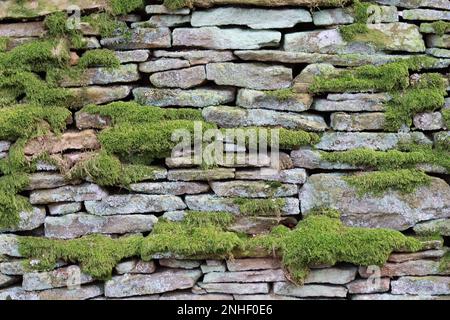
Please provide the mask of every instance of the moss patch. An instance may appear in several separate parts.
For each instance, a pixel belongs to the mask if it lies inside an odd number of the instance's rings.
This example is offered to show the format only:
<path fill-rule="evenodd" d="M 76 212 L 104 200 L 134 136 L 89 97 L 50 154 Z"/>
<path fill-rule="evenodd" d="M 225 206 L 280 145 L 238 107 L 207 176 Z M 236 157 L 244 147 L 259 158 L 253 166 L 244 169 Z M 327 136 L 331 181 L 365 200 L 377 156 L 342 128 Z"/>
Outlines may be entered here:
<path fill-rule="evenodd" d="M 445 108 L 447 109 L 442 109 L 441 112 L 442 115 L 445 123 L 446 127 L 450 129 L 450 108 Z"/>
<path fill-rule="evenodd" d="M 17 194 L 28 186 L 29 180 L 28 175 L 21 173 L 12 174 L 0 177 L 0 229 L 8 228 L 16 226 L 19 222 L 19 217 L 18 213 L 25 210 L 30 210 L 31 206 L 27 198 L 17 195 Z"/>
<path fill-rule="evenodd" d="M 353 6 L 352 10 L 354 18 L 354 23 L 349 25 L 338 27 L 342 37 L 345 41 L 353 41 L 357 35 L 369 33 L 369 29 L 367 26 L 367 21 L 369 16 L 368 11 L 370 4 L 365 2 L 361 2 L 358 0 L 353 0 Z"/>
<path fill-rule="evenodd" d="M 266 96 L 272 97 L 278 100 L 284 101 L 292 98 L 296 95 L 295 94 L 292 88 L 286 88 L 284 89 L 272 90 L 264 92 Z"/>
<path fill-rule="evenodd" d="M 282 208 L 284 207 L 286 203 L 285 199 L 281 198 L 267 199 L 254 199 L 238 198 L 234 200 L 235 204 L 239 205 L 240 212 L 242 215 L 257 216 L 280 216 Z"/>
<path fill-rule="evenodd" d="M 97 49 L 93 50 L 90 50 L 84 53 L 82 57 L 80 58 L 78 63 L 78 67 L 83 68 L 95 67 L 99 67 L 116 68 L 120 66 L 120 62 L 119 60 L 113 51 L 106 49 Z"/>
<path fill-rule="evenodd" d="M 425 23 L 421 24 L 421 28 L 431 27 L 436 34 L 440 36 L 444 35 L 445 33 L 450 32 L 450 22 L 444 21 L 434 21 L 436 22 L 429 23 Z"/>
<path fill-rule="evenodd" d="M 122 15 L 130 13 L 138 9 L 142 9 L 145 5 L 145 1 L 143 0 L 109 0 L 109 7 L 111 11 L 114 15 Z"/>

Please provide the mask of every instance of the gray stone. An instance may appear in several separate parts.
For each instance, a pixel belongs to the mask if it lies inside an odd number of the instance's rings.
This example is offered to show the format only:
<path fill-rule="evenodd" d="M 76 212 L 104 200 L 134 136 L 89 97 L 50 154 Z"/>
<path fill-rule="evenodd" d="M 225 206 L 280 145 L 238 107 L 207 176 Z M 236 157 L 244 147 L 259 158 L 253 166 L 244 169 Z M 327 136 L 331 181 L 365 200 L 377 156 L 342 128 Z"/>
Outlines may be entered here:
<path fill-rule="evenodd" d="M 241 283 L 254 283 L 267 282 L 286 281 L 284 273 L 282 269 L 278 269 L 274 270 L 264 270 L 250 271 L 228 272 L 214 272 L 205 274 L 203 279 L 203 283 L 225 283 L 223 282 L 232 283 L 236 282 Z"/>
<path fill-rule="evenodd" d="M 138 22 L 132 23 L 131 28 L 138 28 L 140 27 L 144 28 L 148 26 L 157 28 L 168 27 L 173 27 L 182 26 L 190 23 L 192 17 L 188 15 L 153 15 L 148 21 Z"/>
<path fill-rule="evenodd" d="M 218 105 L 233 102 L 235 93 L 234 89 L 217 89 L 207 88 L 186 90 L 176 89 L 167 89 L 145 88 L 135 88 L 133 92 L 135 99 L 140 103 L 144 105 L 149 105 L 161 107 L 171 106 L 188 107 L 202 107 Z"/>
<path fill-rule="evenodd" d="M 263 234 L 269 234 L 273 228 L 279 225 L 281 220 L 277 212 L 260 212 L 259 215 L 266 215 L 265 217 L 259 216 L 240 216 L 236 217 L 231 225 L 227 227 L 227 230 L 237 233 L 242 234 L 246 234 L 250 236 L 255 236 Z M 296 220 L 294 219 L 287 219 L 287 221 L 293 221 L 295 224 Z"/>
<path fill-rule="evenodd" d="M 248 295 L 234 295 L 234 300 L 262 300 L 266 301 L 275 300 L 300 300 L 297 298 L 272 294 L 250 294 Z"/>
<path fill-rule="evenodd" d="M 316 174 L 309 177 L 307 183 L 303 185 L 299 193 L 302 213 L 305 214 L 314 207 L 327 207 L 334 208 L 342 212 L 342 220 L 346 225 L 364 227 L 382 227 L 400 230 L 405 230 L 421 221 L 446 217 L 450 217 L 450 187 L 442 180 L 438 178 L 432 178 L 430 185 L 419 187 L 415 192 L 405 195 L 395 191 L 390 191 L 378 197 L 369 195 L 358 196 L 356 190 L 348 185 L 343 179 L 343 175 L 337 174 Z"/>
<path fill-rule="evenodd" d="M 129 187 L 130 190 L 137 192 L 151 194 L 172 195 L 195 194 L 201 193 L 208 192 L 210 188 L 208 184 L 199 183 L 191 182 L 157 182 L 155 183 L 141 183 L 131 184 Z"/>
<path fill-rule="evenodd" d="M 347 24 L 354 23 L 354 14 L 352 11 L 345 8 L 336 8 L 332 9 L 324 9 L 313 12 L 313 18 L 315 26 L 325 26 L 332 25 Z M 398 22 L 398 12 L 396 6 L 381 6 L 377 12 L 377 23 L 384 22 Z"/>
<path fill-rule="evenodd" d="M 216 301 L 229 300 L 233 300 L 233 296 L 232 295 L 220 294 L 198 294 L 179 292 L 174 292 L 172 293 L 166 293 L 161 296 L 160 300 L 186 300 L 195 301 L 212 300 Z"/>
<path fill-rule="evenodd" d="M 150 77 L 150 81 L 154 86 L 159 87 L 179 88 L 184 89 L 188 89 L 200 85 L 206 81 L 206 72 L 204 66 L 195 66 L 195 67 L 183 69 L 167 71 L 152 74 Z"/>
<path fill-rule="evenodd" d="M 449 296 L 441 296 L 419 295 L 400 295 L 385 293 L 381 294 L 362 294 L 352 295 L 351 298 L 353 300 L 371 300 L 369 301 L 378 300 L 403 300 L 401 301 L 408 300 L 449 300 L 450 298 Z"/>
<path fill-rule="evenodd" d="M 236 58 L 231 51 L 202 50 L 180 50 L 174 51 L 156 50 L 152 53 L 154 57 L 175 58 L 183 59 L 188 61 L 190 65 L 206 64 L 216 62 L 225 62 L 235 60 Z"/>
<path fill-rule="evenodd" d="M 339 101 L 333 101 L 329 99 L 316 99 L 313 104 L 312 107 L 313 110 L 329 112 L 330 111 L 347 111 L 352 112 L 369 111 L 373 112 L 374 111 L 383 111 L 385 108 L 380 101 L 374 101 L 358 99 L 354 99 Z"/>
<path fill-rule="evenodd" d="M 184 220 L 186 213 L 185 211 L 168 211 L 170 212 L 165 212 L 162 217 L 162 218 L 167 220 L 170 221 L 178 222 Z"/>
<path fill-rule="evenodd" d="M 52 173 L 35 173 L 29 176 L 29 184 L 26 190 L 46 189 L 50 189 L 59 187 L 69 184 L 66 180 L 63 175 Z"/>
<path fill-rule="evenodd" d="M 21 255 L 19 252 L 19 239 L 17 235 L 9 234 L 0 234 L 0 256 L 3 255 L 15 257 L 21 257 Z"/>
<path fill-rule="evenodd" d="M 44 204 L 64 202 L 72 202 L 91 201 L 100 200 L 108 195 L 107 192 L 97 185 L 89 183 L 86 183 L 81 185 L 75 186 L 66 186 L 60 187 L 56 189 L 46 190 L 36 190 L 31 192 L 30 197 L 30 204 Z"/>
<path fill-rule="evenodd" d="M 6 287 L 11 285 L 15 283 L 20 281 L 19 277 L 11 276 L 0 274 L 0 288 Z"/>
<path fill-rule="evenodd" d="M 75 98 L 73 102 L 73 108 L 79 108 L 89 104 L 102 104 L 126 98 L 130 94 L 132 86 L 120 85 L 117 86 L 110 86 L 106 87 L 98 86 L 91 86 L 80 88 L 69 88 L 67 89 Z"/>
<path fill-rule="evenodd" d="M 252 170 L 244 170 L 236 171 L 236 179 L 245 180 L 255 180 L 276 181 L 284 183 L 301 184 L 305 183 L 307 178 L 306 170 L 297 168 L 295 169 L 290 169 L 278 171 L 276 170 L 266 170 L 262 169 Z"/>
<path fill-rule="evenodd" d="M 0 152 L 5 152 L 9 151 L 10 145 L 11 147 L 11 142 L 7 141 L 0 141 Z"/>
<path fill-rule="evenodd" d="M 317 64 L 310 64 L 306 66 L 294 80 L 293 84 L 293 88 L 294 92 L 305 93 L 310 92 L 310 86 L 314 83 L 317 76 L 329 76 L 338 74 L 340 72 L 333 65 L 326 63 L 319 63 Z"/>
<path fill-rule="evenodd" d="M 450 50 L 446 49 L 438 48 L 428 48 L 427 50 L 426 48 L 426 53 L 435 57 L 442 58 L 450 58 Z"/>
<path fill-rule="evenodd" d="M 385 123 L 385 117 L 384 113 L 379 112 L 365 113 L 347 113 L 340 112 L 336 113 L 331 113 L 331 128 L 337 131 L 376 131 L 383 130 Z"/>
<path fill-rule="evenodd" d="M 133 194 L 127 194 L 125 195 L 113 195 L 103 198 L 102 201 L 86 201 L 85 206 L 88 213 L 96 215 L 114 215 L 139 213 L 158 212 L 178 210 L 186 207 L 180 197 L 169 195 L 155 195 Z"/>
<path fill-rule="evenodd" d="M 171 47 L 171 35 L 170 28 L 139 28 L 131 30 L 131 39 L 127 39 L 123 36 L 119 36 L 114 38 L 105 38 L 101 40 L 101 45 L 107 48 L 112 49 L 140 49 L 163 48 L 167 48 Z"/>
<path fill-rule="evenodd" d="M 222 50 L 227 49 L 258 49 L 264 47 L 274 47 L 278 46 L 281 40 L 281 33 L 277 31 L 263 31 L 255 30 L 233 29 L 222 29 L 215 27 L 203 27 L 201 28 L 179 28 L 174 30 L 172 34 L 173 40 L 173 46 L 201 47 L 211 49 L 218 49 Z"/>
<path fill-rule="evenodd" d="M 427 276 L 429 277 L 402 277 L 397 280 L 391 281 L 392 291 L 393 294 L 401 294 L 424 295 L 450 295 L 450 277 Z"/>
<path fill-rule="evenodd" d="M 282 184 L 279 186 L 274 187 L 271 184 L 264 181 L 251 181 L 233 180 L 235 181 L 217 182 L 215 181 L 210 183 L 212 189 L 216 195 L 226 197 L 246 197 L 250 198 L 279 197 L 283 197 L 292 196 L 298 193 L 298 188 L 297 186 L 293 184 Z"/>
<path fill-rule="evenodd" d="M 315 297 L 338 298 L 346 298 L 348 290 L 344 287 L 340 286 L 314 285 L 297 286 L 291 283 L 285 282 L 275 282 L 274 285 L 274 293 L 278 295 L 282 295 L 298 297 Z"/>
<path fill-rule="evenodd" d="M 139 71 L 146 73 L 151 73 L 169 70 L 177 69 L 186 68 L 190 66 L 190 64 L 188 61 L 180 59 L 167 58 L 163 58 L 163 59 L 154 60 L 145 62 L 140 64 L 139 67 Z"/>
<path fill-rule="evenodd" d="M 164 5 L 147 5 L 145 9 L 147 14 L 166 14 L 183 15 L 187 15 L 191 12 L 189 8 L 182 8 L 174 10 L 169 9 Z"/>
<path fill-rule="evenodd" d="M 388 260 L 390 262 L 400 263 L 414 260 L 429 259 L 437 259 L 443 257 L 447 251 L 448 250 L 444 250 L 440 249 L 438 250 L 429 250 L 413 253 L 395 253 L 391 254 Z"/>
<path fill-rule="evenodd" d="M 375 0 L 376 3 L 387 5 L 397 6 L 405 8 L 412 8 L 425 7 L 450 10 L 450 5 L 447 0 Z"/>
<path fill-rule="evenodd" d="M 30 268 L 32 268 L 38 260 L 34 259 L 32 260 L 14 260 L 2 262 L 0 264 L 0 272 L 1 274 L 10 275 L 22 275 L 28 272 L 30 272 Z M 57 261 L 54 266 L 54 269 L 62 267 L 66 265 L 66 263 L 62 261 Z"/>
<path fill-rule="evenodd" d="M 404 276 L 415 276 L 438 275 L 446 275 L 450 274 L 450 270 L 446 272 L 445 270 L 440 270 L 440 261 L 428 260 L 413 260 L 397 263 L 387 263 L 382 266 L 380 272 L 380 276 L 385 277 L 391 277 L 389 278 Z M 367 267 L 359 267 L 359 273 L 361 276 L 366 278 L 371 276 L 372 274 L 367 272 Z"/>
<path fill-rule="evenodd" d="M 247 26 L 253 29 L 269 29 L 290 28 L 299 23 L 303 23 L 312 22 L 311 14 L 308 11 L 300 9 L 284 9 L 278 10 L 266 9 L 248 8 L 225 7 L 221 8 L 217 8 L 204 11 L 193 11 L 191 25 L 195 27 L 210 26 L 233 25 L 242 25 Z"/>
<path fill-rule="evenodd" d="M 368 148 L 383 151 L 396 148 L 399 142 L 409 143 L 414 142 L 422 144 L 431 144 L 431 142 L 422 132 L 402 133 L 349 133 L 327 132 L 322 135 L 321 141 L 316 146 L 317 149 L 329 151 L 342 151 L 357 148 Z"/>
<path fill-rule="evenodd" d="M 414 126 L 418 129 L 425 131 L 439 130 L 445 127 L 445 123 L 442 114 L 439 112 L 429 112 L 425 113 L 420 113 L 415 115 L 413 120 Z"/>
<path fill-rule="evenodd" d="M 448 11 L 435 10 L 427 9 L 411 9 L 409 10 L 403 10 L 402 13 L 402 18 L 405 20 L 422 20 L 426 21 L 443 20 L 450 20 L 450 12 Z"/>
<path fill-rule="evenodd" d="M 276 66 L 254 63 L 239 63 L 226 62 L 222 63 L 211 63 L 206 66 L 207 79 L 213 81 L 219 85 L 229 85 L 260 90 L 275 90 L 290 87 L 292 82 L 292 69 L 281 66 Z"/>
<path fill-rule="evenodd" d="M 235 259 L 226 261 L 227 267 L 229 271 L 247 271 L 252 270 L 273 269 L 281 269 L 281 262 L 279 259 L 267 258 L 247 258 L 245 259 Z"/>
<path fill-rule="evenodd" d="M 115 54 L 119 60 L 122 64 L 126 63 L 135 62 L 142 62 L 147 61 L 150 56 L 150 52 L 151 51 L 142 49 L 140 50 L 119 51 L 115 51 Z"/>
<path fill-rule="evenodd" d="M 287 98 L 278 98 L 276 95 L 276 91 L 261 91 L 245 89 L 241 89 L 238 93 L 236 105 L 241 107 L 248 108 L 252 108 L 271 109 L 281 111 L 286 111 L 301 112 L 309 109 L 313 100 L 311 95 L 299 93 L 292 93 L 292 96 Z"/>
<path fill-rule="evenodd" d="M 269 283 L 207 283 L 199 282 L 194 290 L 207 293 L 212 293 L 235 294 L 265 294 L 269 293 Z"/>
<path fill-rule="evenodd" d="M 308 149 L 310 148 L 301 148 L 291 152 L 291 156 L 294 166 L 302 168 L 311 169 L 339 170 L 346 170 L 359 169 L 352 165 L 343 163 L 335 162 L 329 162 L 322 159 L 319 151 Z"/>
<path fill-rule="evenodd" d="M 223 168 L 219 168 L 215 169 L 205 169 L 207 170 L 199 169 L 190 169 L 168 170 L 168 180 L 177 181 L 207 181 L 214 180 L 231 179 L 235 177 L 235 169 Z"/>
<path fill-rule="evenodd" d="M 390 278 L 377 278 L 375 279 L 359 279 L 347 284 L 346 286 L 350 294 L 368 294 L 384 292 L 388 292 L 390 288 Z"/>
<path fill-rule="evenodd" d="M 224 128 L 255 126 L 281 126 L 290 129 L 301 129 L 309 131 L 323 131 L 327 129 L 327 126 L 322 116 L 304 113 L 299 114 L 297 113 L 279 112 L 271 110 L 259 109 L 247 109 L 235 107 L 220 106 L 218 107 L 206 107 L 202 112 L 206 121 L 215 123 Z"/>
<path fill-rule="evenodd" d="M 152 230 L 154 225 L 159 220 L 153 215 L 134 215 L 98 216 L 81 213 L 70 214 L 59 217 L 47 217 L 45 220 L 45 236 L 62 239 L 68 239 L 75 238 L 89 234 L 99 233 L 104 234 L 121 234 L 143 232 L 147 232 Z"/>
<path fill-rule="evenodd" d="M 71 288 L 59 288 L 40 291 L 26 291 L 21 287 L 18 286 L 5 289 L 0 291 L 0 300 L 82 300 L 91 299 L 103 295 L 103 290 L 102 286 L 98 285 L 89 285 L 85 286 Z"/>
<path fill-rule="evenodd" d="M 52 271 L 48 272 L 33 272 L 25 273 L 23 276 L 22 288 L 27 291 L 33 291 L 57 288 L 62 287 L 66 287 L 75 286 L 92 282 L 95 280 L 89 275 L 82 273 L 78 266 L 69 266 Z"/>
<path fill-rule="evenodd" d="M 45 219 L 46 213 L 45 208 L 41 207 L 34 207 L 30 210 L 28 210 L 19 212 L 19 219 L 18 224 L 7 228 L 0 228 L 0 232 L 5 232 L 28 231 L 36 229 L 43 225 Z"/>
<path fill-rule="evenodd" d="M 200 270 L 169 270 L 159 272 L 149 275 L 127 275 L 114 277 L 105 283 L 105 297 L 122 297 L 155 294 L 182 289 L 192 288 L 202 274 Z"/>
<path fill-rule="evenodd" d="M 9 23 L 0 25 L 0 36 L 3 37 L 42 37 L 46 34 L 46 30 L 42 22 L 26 22 L 22 23 L 20 22 L 18 23 Z"/>
<path fill-rule="evenodd" d="M 304 283 L 307 284 L 317 283 L 340 284 L 345 284 L 350 282 L 356 278 L 357 268 L 355 267 L 330 267 L 332 268 L 312 269 L 306 278 Z"/>
<path fill-rule="evenodd" d="M 115 268 L 116 272 L 119 274 L 126 274 L 130 273 L 135 274 L 150 274 L 154 272 L 155 272 L 156 268 L 154 261 L 145 261 L 134 259 L 132 260 L 131 260 L 119 263 Z"/>
<path fill-rule="evenodd" d="M 48 205 L 50 215 L 62 215 L 79 212 L 82 208 L 82 203 L 80 202 L 73 202 L 71 203 L 52 204 Z"/>
<path fill-rule="evenodd" d="M 212 272 L 224 272 L 226 271 L 226 267 L 224 262 L 220 260 L 206 260 L 206 263 L 201 265 L 201 269 L 204 274 Z"/>
<path fill-rule="evenodd" d="M 439 35 L 427 35 L 426 37 L 426 41 L 427 47 L 431 47 L 444 48 L 450 49 L 450 36 L 449 34 L 445 34 L 441 36 Z"/>
<path fill-rule="evenodd" d="M 419 234 L 424 234 L 424 235 L 437 233 L 444 236 L 450 236 L 450 219 L 438 219 L 436 220 L 428 221 L 420 223 L 414 226 L 414 231 Z"/>
<path fill-rule="evenodd" d="M 168 259 L 159 259 L 159 264 L 164 267 L 172 268 L 189 269 L 195 269 L 201 266 L 201 261 L 197 260 L 188 260 Z"/>

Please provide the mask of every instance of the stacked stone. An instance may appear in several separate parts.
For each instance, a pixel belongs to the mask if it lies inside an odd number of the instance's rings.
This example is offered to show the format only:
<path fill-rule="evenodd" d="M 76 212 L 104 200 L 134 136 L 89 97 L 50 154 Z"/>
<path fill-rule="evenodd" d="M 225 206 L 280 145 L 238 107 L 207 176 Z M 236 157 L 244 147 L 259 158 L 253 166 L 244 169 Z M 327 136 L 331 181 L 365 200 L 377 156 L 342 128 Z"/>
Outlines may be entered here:
<path fill-rule="evenodd" d="M 424 164 L 419 167 L 433 176 L 430 184 L 419 188 L 410 196 L 392 191 L 381 196 L 361 195 L 343 179 L 345 173 L 366 168 L 321 160 L 320 151 L 344 151 L 362 147 L 382 151 L 395 149 L 400 141 L 432 145 L 449 138 L 449 131 L 441 111 L 450 107 L 448 97 L 443 110 L 415 114 L 412 129 L 396 133 L 383 132 L 385 103 L 393 99 L 389 93 L 329 93 L 316 97 L 306 90 L 320 71 L 371 64 L 379 65 L 413 56 L 429 56 L 437 58 L 432 69 L 447 75 L 450 62 L 450 38 L 449 33 L 439 34 L 428 24 L 436 20 L 450 21 L 450 3 L 446 0 L 377 0 L 372 2 L 380 5 L 379 22 L 367 26 L 384 36 L 385 42 L 376 45 L 359 41 L 346 42 L 341 36 L 338 26 L 354 23 L 354 15 L 345 8 L 324 8 L 310 13 L 304 0 L 298 7 L 243 7 L 219 6 L 171 11 L 152 0 L 142 14 L 130 15 L 123 19 L 133 28 L 129 40 L 122 37 L 104 38 L 88 28 L 82 30 L 88 42 L 88 49 L 105 48 L 114 50 L 121 63 L 119 68 L 89 68 L 80 79 L 66 78 L 60 84 L 79 97 L 78 109 L 86 105 L 133 99 L 148 107 L 200 108 L 205 121 L 217 124 L 220 128 L 253 127 L 277 127 L 323 133 L 316 147 L 281 151 L 283 169 L 275 173 L 264 174 L 271 165 L 270 154 L 258 164 L 236 164 L 234 160 L 218 163 L 217 168 L 204 169 L 193 163 L 191 154 L 168 157 L 148 180 L 130 185 L 127 191 L 99 186 L 91 181 L 68 182 L 53 164 L 38 163 L 38 172 L 31 175 L 27 193 L 34 209 L 21 213 L 18 226 L 0 231 L 0 299 L 112 299 L 116 298 L 171 299 L 291 299 L 314 298 L 369 299 L 440 299 L 450 297 L 450 273 L 439 269 L 439 260 L 448 250 L 437 242 L 426 251 L 415 253 L 395 253 L 380 271 L 380 278 L 375 285 L 367 268 L 343 265 L 314 269 L 302 287 L 292 284 L 281 269 L 280 262 L 271 258 L 238 259 L 231 261 L 156 259 L 149 262 L 129 260 L 118 265 L 111 280 L 100 282 L 88 275 L 80 274 L 79 288 L 65 288 L 74 267 L 61 262 L 54 271 L 42 273 L 26 270 L 17 247 L 16 232 L 23 232 L 58 239 L 72 239 L 91 234 L 123 235 L 150 232 L 161 217 L 181 221 L 188 210 L 211 212 L 228 212 L 236 217 L 232 230 L 253 235 L 265 233 L 285 219 L 294 223 L 314 207 L 331 207 L 341 210 L 343 223 L 350 226 L 383 227 L 404 231 L 412 228 L 419 233 L 437 232 L 450 238 L 450 198 L 449 175 L 445 168 Z M 27 157 L 45 152 L 72 166 L 101 147 L 96 131 L 111 125 L 109 118 L 78 111 L 73 115 L 73 129 L 43 141 L 37 137 L 24 146 Z M 42 21 L 8 23 L 0 21 L 0 37 L 8 37 L 8 50 L 44 35 L 46 31 Z M 236 199 L 284 199 L 279 217 L 244 216 Z M 249 157 L 248 149 L 224 141 L 224 149 Z M 7 157 L 12 142 L 0 141 L 0 159 Z M 291 88 L 294 92 L 286 99 L 266 92 Z M 9 13 L 0 6 L 0 19 L 23 18 Z M 82 9 L 95 9 L 103 6 L 80 1 Z"/>

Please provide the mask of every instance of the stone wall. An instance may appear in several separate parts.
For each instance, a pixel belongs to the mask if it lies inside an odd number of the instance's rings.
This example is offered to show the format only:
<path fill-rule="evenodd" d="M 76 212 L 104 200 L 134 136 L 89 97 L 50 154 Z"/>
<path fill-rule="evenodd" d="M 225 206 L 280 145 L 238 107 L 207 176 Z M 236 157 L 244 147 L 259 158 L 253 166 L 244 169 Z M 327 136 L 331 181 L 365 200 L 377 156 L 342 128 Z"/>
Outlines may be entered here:
<path fill-rule="evenodd" d="M 158 1 L 128 1 L 129 7 L 116 6 L 120 1 L 31 1 L 25 5 L 9 0 L 0 5 L 0 92 L 0 299 L 217 299 L 224 300 L 325 298 L 348 299 L 448 299 L 450 295 L 450 267 L 448 249 L 450 224 L 449 128 L 450 2 L 446 0 L 375 0 L 367 2 L 303 0 L 246 0 L 188 1 L 185 6 L 169 9 Z M 329 218 L 346 232 L 365 235 L 367 228 L 376 228 L 372 240 L 412 239 L 417 246 L 408 248 L 395 242 L 373 248 L 385 258 L 377 266 L 370 252 L 365 257 L 337 253 L 338 242 L 327 248 L 336 260 L 311 259 L 304 264 L 312 270 L 299 281 L 287 257 L 291 243 L 247 249 L 238 242 L 266 239 L 280 226 L 290 232 L 307 227 L 319 210 L 339 212 L 342 226 L 335 216 Z M 183 128 L 191 132 L 194 120 L 213 128 L 280 129 L 280 166 L 274 171 L 270 152 L 253 163 L 248 145 L 222 139 L 223 150 L 233 150 L 233 157 L 216 159 L 212 165 L 196 161 L 191 153 L 172 151 L 171 130 Z M 78 21 L 69 15 L 58 30 L 55 12 L 65 12 L 69 3 L 80 7 L 81 24 L 73 31 L 66 22 Z M 232 219 L 220 226 L 188 220 L 191 215 Z M 145 242 L 154 241 L 160 241 L 144 254 Z M 43 44 L 34 48 L 33 43 L 50 40 L 50 49 Z M 323 244 L 319 233 L 319 239 L 311 238 L 311 246 Z M 95 259 L 109 271 L 95 269 Z"/>

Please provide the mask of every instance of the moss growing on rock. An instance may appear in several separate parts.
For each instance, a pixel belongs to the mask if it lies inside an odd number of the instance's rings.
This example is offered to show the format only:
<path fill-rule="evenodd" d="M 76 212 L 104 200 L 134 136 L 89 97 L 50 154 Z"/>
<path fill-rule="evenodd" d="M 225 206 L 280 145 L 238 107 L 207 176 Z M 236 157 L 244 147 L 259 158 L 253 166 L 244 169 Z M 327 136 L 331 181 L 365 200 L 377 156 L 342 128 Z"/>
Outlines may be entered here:
<path fill-rule="evenodd" d="M 271 97 L 275 98 L 275 99 L 283 101 L 284 100 L 288 100 L 294 97 L 295 93 L 294 94 L 293 88 L 284 88 L 286 89 L 282 89 L 267 91 L 265 91 L 265 95 Z"/>
<path fill-rule="evenodd" d="M 31 206 L 27 198 L 16 194 L 22 191 L 28 186 L 29 178 L 27 174 L 21 173 L 14 173 L 0 177 L 0 229 L 8 228 L 16 226 L 19 221 L 19 217 L 18 213 L 25 210 L 30 210 Z"/>
<path fill-rule="evenodd" d="M 68 17 L 67 13 L 63 12 L 56 12 L 47 16 L 44 21 L 44 26 L 46 27 L 49 37 L 54 38 L 63 38 L 67 39 L 74 48 L 78 49 L 86 47 L 86 42 L 80 29 L 74 26 L 71 28 L 68 27 Z"/>
<path fill-rule="evenodd" d="M 352 9 L 354 18 L 354 23 L 349 25 L 341 26 L 339 29 L 343 39 L 346 41 L 353 41 L 357 35 L 361 34 L 365 34 L 370 31 L 367 25 L 367 21 L 369 16 L 368 9 L 370 4 L 366 2 L 361 2 L 358 0 L 354 0 Z"/>
<path fill-rule="evenodd" d="M 421 29 L 429 26 L 437 35 L 441 36 L 450 31 L 450 22 L 444 21 L 434 21 L 436 22 L 429 23 L 425 23 L 421 25 Z"/>
<path fill-rule="evenodd" d="M 145 1 L 143 0 L 109 0 L 109 7 L 113 15 L 122 15 L 130 13 L 138 9 L 142 9 L 145 5 Z"/>
<path fill-rule="evenodd" d="M 188 8 L 192 8 L 193 4 L 193 0 L 164 0 L 164 4 L 168 9 L 173 10 L 181 9 L 186 7 Z"/>
<path fill-rule="evenodd" d="M 280 216 L 282 208 L 284 207 L 286 203 L 285 199 L 281 198 L 267 199 L 254 199 L 238 198 L 234 200 L 235 204 L 239 205 L 239 209 L 241 214 L 245 215 L 254 216 Z"/>
<path fill-rule="evenodd" d="M 77 66 L 81 68 L 98 67 L 116 68 L 120 66 L 120 62 L 119 60 L 113 51 L 106 49 L 97 49 L 93 50 L 90 50 L 84 53 L 82 57 L 80 58 Z"/>
<path fill-rule="evenodd" d="M 450 128 L 450 108 L 446 108 L 448 109 L 442 109 L 441 112 L 442 115 L 446 126 L 449 130 Z"/>

